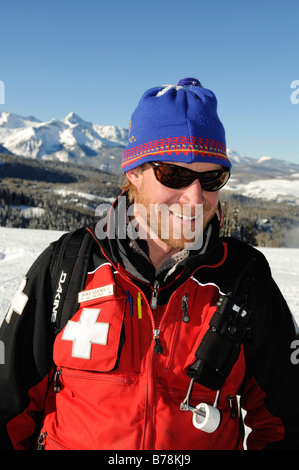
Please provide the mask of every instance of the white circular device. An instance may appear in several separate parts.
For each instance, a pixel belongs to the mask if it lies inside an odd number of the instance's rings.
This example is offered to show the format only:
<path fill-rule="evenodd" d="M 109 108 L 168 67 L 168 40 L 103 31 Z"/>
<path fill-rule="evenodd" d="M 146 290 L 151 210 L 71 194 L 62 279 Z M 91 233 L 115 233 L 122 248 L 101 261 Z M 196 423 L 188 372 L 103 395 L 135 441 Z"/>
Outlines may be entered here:
<path fill-rule="evenodd" d="M 208 433 L 212 433 L 218 428 L 220 421 L 220 414 L 219 410 L 215 407 L 205 403 L 201 403 L 196 406 L 196 409 L 200 411 L 198 415 L 194 410 L 193 415 L 193 424 L 196 428 Z"/>

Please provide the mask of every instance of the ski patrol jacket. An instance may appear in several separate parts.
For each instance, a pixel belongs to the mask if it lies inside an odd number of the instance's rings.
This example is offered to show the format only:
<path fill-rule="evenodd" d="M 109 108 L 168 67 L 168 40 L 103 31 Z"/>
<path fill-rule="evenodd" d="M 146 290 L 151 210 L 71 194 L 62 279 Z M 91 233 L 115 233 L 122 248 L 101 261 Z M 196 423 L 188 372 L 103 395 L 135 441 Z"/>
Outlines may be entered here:
<path fill-rule="evenodd" d="M 18 309 L 13 302 L 1 326 L 0 339 L 5 347 L 5 361 L 0 366 L 0 446 L 4 449 L 76 449 L 223 450 L 244 449 L 243 415 L 245 411 L 245 424 L 251 428 L 246 444 L 248 449 L 299 449 L 299 383 L 298 366 L 291 360 L 292 344 L 296 337 L 294 322 L 284 299 L 273 279 L 267 261 L 259 251 L 232 238 L 220 238 L 218 220 L 215 215 L 205 234 L 203 248 L 184 257 L 182 252 L 157 272 L 149 260 L 144 246 L 135 241 L 108 236 L 103 240 L 97 238 L 96 229 L 85 228 L 93 242 L 88 271 L 78 298 L 79 307 L 59 333 L 55 334 L 51 323 L 64 281 L 62 276 L 53 300 L 53 280 L 50 274 L 53 246 L 46 249 L 31 267 L 18 292 Z M 209 433 L 193 426 L 192 412 L 180 409 L 190 384 L 188 369 L 195 361 L 195 353 L 207 330 L 220 295 L 229 289 L 231 281 L 249 261 L 252 261 L 253 284 L 248 299 L 252 313 L 238 358 L 218 394 L 217 407 L 220 412 L 220 424 L 214 432 Z M 200 403 L 215 405 L 217 392 L 194 381 L 189 405 L 195 407 Z"/>

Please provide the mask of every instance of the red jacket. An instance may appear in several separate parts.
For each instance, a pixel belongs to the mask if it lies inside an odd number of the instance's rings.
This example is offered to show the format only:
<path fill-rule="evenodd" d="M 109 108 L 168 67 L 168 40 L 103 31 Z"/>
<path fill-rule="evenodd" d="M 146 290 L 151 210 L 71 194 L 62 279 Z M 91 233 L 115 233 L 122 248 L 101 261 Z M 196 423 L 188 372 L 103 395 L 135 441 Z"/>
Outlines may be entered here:
<path fill-rule="evenodd" d="M 50 331 L 50 314 L 45 292 L 49 284 L 49 265 L 52 251 L 47 249 L 27 274 L 28 280 L 23 292 L 29 299 L 21 315 L 13 313 L 9 323 L 3 322 L 0 338 L 9 343 L 6 349 L 8 362 L 0 368 L 0 402 L 2 406 L 2 445 L 8 447 L 11 442 L 15 449 L 26 449 L 36 446 L 46 449 L 151 449 L 159 450 L 190 449 L 243 449 L 242 418 L 236 397 L 240 396 L 242 408 L 247 411 L 247 423 L 253 428 L 246 446 L 251 449 L 278 448 L 294 449 L 299 447 L 298 369 L 290 360 L 290 346 L 296 335 L 291 315 L 272 278 L 264 257 L 254 249 L 232 239 L 221 240 L 214 235 L 205 254 L 199 254 L 190 261 L 182 264 L 158 286 L 140 276 L 134 276 L 113 253 L 109 244 L 96 241 L 84 289 L 79 294 L 79 309 L 60 333 L 54 338 Z M 195 351 L 208 328 L 220 292 L 227 290 L 226 282 L 244 261 L 254 257 L 256 261 L 254 265 L 254 290 L 250 300 L 253 314 L 247 339 L 231 372 L 221 388 L 217 406 L 221 417 L 219 427 L 212 433 L 207 433 L 192 426 L 192 412 L 180 410 L 180 405 L 186 396 L 190 381 L 187 371 L 195 359 Z M 190 405 L 195 406 L 202 402 L 213 405 L 216 398 L 216 392 L 194 382 Z M 182 300 L 187 299 L 189 322 L 183 322 Z M 150 273 L 150 266 L 140 268 L 144 275 Z M 141 259 L 134 253 L 133 257 L 139 267 Z M 154 347 L 158 343 L 162 349 L 157 355 Z"/>

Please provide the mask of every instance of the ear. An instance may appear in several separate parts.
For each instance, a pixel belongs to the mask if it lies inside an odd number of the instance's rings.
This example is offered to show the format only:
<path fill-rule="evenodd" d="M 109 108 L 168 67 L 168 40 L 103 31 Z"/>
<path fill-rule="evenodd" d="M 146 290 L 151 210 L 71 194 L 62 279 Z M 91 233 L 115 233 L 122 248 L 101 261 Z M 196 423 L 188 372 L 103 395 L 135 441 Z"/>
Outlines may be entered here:
<path fill-rule="evenodd" d="M 142 172 L 140 168 L 138 167 L 135 168 L 130 170 L 129 169 L 126 173 L 126 175 L 128 179 L 137 189 L 140 187 L 142 176 Z"/>

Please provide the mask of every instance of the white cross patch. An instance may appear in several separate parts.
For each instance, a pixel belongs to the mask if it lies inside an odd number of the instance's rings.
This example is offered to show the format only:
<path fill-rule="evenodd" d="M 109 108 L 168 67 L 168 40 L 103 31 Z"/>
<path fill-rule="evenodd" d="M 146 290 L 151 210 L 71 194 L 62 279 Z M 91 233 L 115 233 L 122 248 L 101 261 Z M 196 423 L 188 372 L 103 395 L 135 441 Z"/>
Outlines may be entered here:
<path fill-rule="evenodd" d="M 107 340 L 109 327 L 109 323 L 103 323 L 97 322 L 101 309 L 83 308 L 79 322 L 69 320 L 63 332 L 62 339 L 63 340 L 73 341 L 72 353 L 72 357 L 76 357 L 90 360 L 92 344 L 107 345 Z"/>
<path fill-rule="evenodd" d="M 13 312 L 15 312 L 19 315 L 21 315 L 27 303 L 28 299 L 29 299 L 27 295 L 23 293 L 23 289 L 25 288 L 27 281 L 26 277 L 25 279 L 24 277 L 20 285 L 13 298 L 5 319 L 9 325 Z"/>

